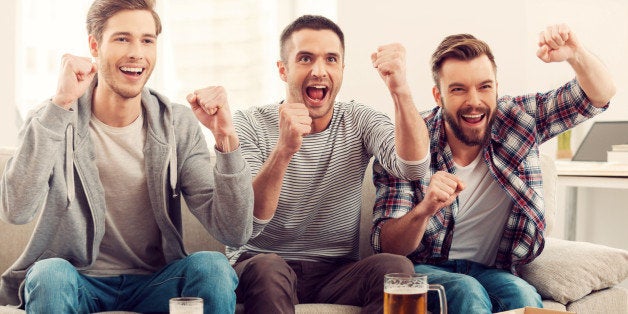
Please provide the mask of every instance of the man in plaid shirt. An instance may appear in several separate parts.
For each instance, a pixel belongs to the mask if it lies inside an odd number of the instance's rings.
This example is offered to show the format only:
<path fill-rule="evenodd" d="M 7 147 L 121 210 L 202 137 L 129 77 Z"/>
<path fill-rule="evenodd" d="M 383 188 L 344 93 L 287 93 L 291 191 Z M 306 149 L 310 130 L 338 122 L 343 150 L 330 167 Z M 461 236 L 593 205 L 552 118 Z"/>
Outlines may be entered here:
<path fill-rule="evenodd" d="M 605 110 L 616 90 L 609 73 L 602 63 L 582 46 L 568 25 L 549 26 L 540 36 L 537 56 L 544 62 L 566 62 L 575 70 L 576 78 L 553 91 L 514 97 L 497 97 L 496 67 L 493 55 L 487 44 L 468 34 L 451 35 L 443 40 L 432 56 L 432 71 L 435 84 L 432 91 L 438 106 L 423 115 L 431 136 L 431 176 L 418 181 L 405 181 L 389 175 L 376 161 L 373 168 L 377 193 L 371 242 L 375 251 L 407 255 L 415 264 L 415 272 L 427 274 L 429 282 L 444 285 L 450 313 L 490 313 L 528 306 L 542 307 L 541 298 L 533 287 L 517 276 L 518 267 L 532 261 L 543 250 L 545 225 L 539 153 L 540 144 Z"/>

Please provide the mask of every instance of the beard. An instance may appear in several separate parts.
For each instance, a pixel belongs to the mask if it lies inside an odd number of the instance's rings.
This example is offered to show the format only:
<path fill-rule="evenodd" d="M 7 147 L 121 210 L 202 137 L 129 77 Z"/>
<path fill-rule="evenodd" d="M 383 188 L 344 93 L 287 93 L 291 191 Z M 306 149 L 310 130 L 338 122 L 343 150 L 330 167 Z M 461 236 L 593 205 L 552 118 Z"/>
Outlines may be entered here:
<path fill-rule="evenodd" d="M 470 112 L 472 108 L 463 109 L 456 113 L 455 114 L 447 110 L 444 99 L 441 99 L 444 117 L 444 119 L 452 129 L 455 137 L 467 146 L 478 146 L 483 145 L 489 141 L 492 127 L 495 118 L 490 109 L 484 107 L 480 109 L 481 113 L 484 114 L 484 118 L 489 119 L 484 129 L 472 129 L 464 130 L 458 122 L 458 118 L 462 119 L 461 116 Z"/>

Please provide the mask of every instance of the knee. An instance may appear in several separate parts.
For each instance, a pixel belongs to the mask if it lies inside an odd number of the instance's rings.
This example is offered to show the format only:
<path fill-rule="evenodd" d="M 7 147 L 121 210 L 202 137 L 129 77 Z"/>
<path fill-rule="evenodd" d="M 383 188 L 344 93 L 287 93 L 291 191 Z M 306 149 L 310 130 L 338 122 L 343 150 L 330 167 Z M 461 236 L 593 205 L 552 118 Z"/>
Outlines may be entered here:
<path fill-rule="evenodd" d="M 247 265 L 240 275 L 241 281 L 245 281 L 249 283 L 254 283 L 258 285 L 265 285 L 286 284 L 291 286 L 295 284 L 297 279 L 295 273 L 285 260 L 276 254 L 270 253 L 272 254 L 259 254 L 247 260 Z"/>
<path fill-rule="evenodd" d="M 371 272 L 372 270 L 373 274 L 382 278 L 383 281 L 383 275 L 390 273 L 414 273 L 414 268 L 413 264 L 409 259 L 404 256 L 394 254 L 384 253 L 380 253 L 368 257 L 370 260 L 369 264 L 372 265 Z"/>
<path fill-rule="evenodd" d="M 452 273 L 450 277 L 445 281 L 441 283 L 445 290 L 447 302 L 450 307 L 451 312 L 467 311 L 470 313 L 488 313 L 491 309 L 491 300 L 486 290 L 478 280 L 468 275 Z"/>
<path fill-rule="evenodd" d="M 509 304 L 506 305 L 506 308 L 511 309 L 520 308 L 528 306 L 538 307 L 542 307 L 542 299 L 534 287 L 519 277 L 515 277 L 515 279 L 510 283 L 510 287 L 504 290 L 508 291 L 511 295 L 504 299 L 507 300 Z"/>
<path fill-rule="evenodd" d="M 451 274 L 453 275 L 447 282 L 443 283 L 443 285 L 448 296 L 450 295 L 453 297 L 455 296 L 460 297 L 467 296 L 471 298 L 476 298 L 489 299 L 486 291 L 479 281 L 472 277 L 467 275 L 461 274 Z"/>
<path fill-rule="evenodd" d="M 232 267 L 230 265 L 228 260 L 224 254 L 218 252 L 210 251 L 201 251 L 191 254 L 186 257 L 186 261 L 188 269 L 192 271 L 203 273 L 228 273 L 232 271 Z"/>
<path fill-rule="evenodd" d="M 71 284 L 76 285 L 76 269 L 72 264 L 65 260 L 60 258 L 50 258 L 35 262 L 32 267 L 28 271 L 25 280 L 26 288 L 39 286 L 40 287 L 46 287 L 50 285 L 54 285 L 63 286 Z"/>
<path fill-rule="evenodd" d="M 185 258 L 186 264 L 186 271 L 192 276 L 204 278 L 214 281 L 218 279 L 224 279 L 232 281 L 236 281 L 236 277 L 235 272 L 229 263 L 228 259 L 222 253 L 210 251 L 200 251 L 192 254 Z"/>
<path fill-rule="evenodd" d="M 55 279 L 60 280 L 72 277 L 71 274 L 76 272 L 76 270 L 72 264 L 65 260 L 60 258 L 50 258 L 35 262 L 32 266 L 27 273 L 26 278 L 29 279 L 45 278 L 51 280 Z"/>

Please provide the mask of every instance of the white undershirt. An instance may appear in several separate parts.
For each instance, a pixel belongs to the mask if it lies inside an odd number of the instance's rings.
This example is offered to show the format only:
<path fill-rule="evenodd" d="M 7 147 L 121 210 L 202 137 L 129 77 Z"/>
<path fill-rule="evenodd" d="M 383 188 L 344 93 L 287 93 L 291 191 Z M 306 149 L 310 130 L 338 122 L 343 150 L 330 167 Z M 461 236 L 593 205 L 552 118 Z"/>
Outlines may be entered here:
<path fill-rule="evenodd" d="M 113 276 L 123 274 L 151 274 L 165 265 L 165 259 L 162 251 L 161 240 L 161 235 L 152 210 L 149 199 L 143 149 L 146 139 L 146 129 L 141 115 L 130 125 L 123 127 L 113 127 L 105 124 L 92 115 L 90 123 L 90 135 L 94 145 L 96 160 L 99 176 L 104 188 L 107 208 L 106 212 L 105 233 L 100 246 L 100 251 L 91 269 L 84 272 L 89 275 L 96 276 Z"/>
<path fill-rule="evenodd" d="M 452 242 L 448 259 L 462 259 L 477 262 L 489 266 L 494 265 L 499 244 L 512 204 L 512 200 L 492 176 L 486 164 L 482 159 L 482 154 L 478 154 L 475 160 L 465 167 L 455 164 L 457 177 L 465 183 L 465 189 L 458 195 L 458 210 L 453 213 L 455 224 Z"/>

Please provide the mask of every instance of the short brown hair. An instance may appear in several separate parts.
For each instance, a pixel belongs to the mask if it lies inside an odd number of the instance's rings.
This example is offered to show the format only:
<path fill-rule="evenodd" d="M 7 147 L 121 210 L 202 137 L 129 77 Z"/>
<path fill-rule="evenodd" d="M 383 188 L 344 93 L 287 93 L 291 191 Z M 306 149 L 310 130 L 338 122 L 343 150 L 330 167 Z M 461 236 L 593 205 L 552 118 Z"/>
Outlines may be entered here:
<path fill-rule="evenodd" d="M 90 7 L 88 12 L 86 21 L 88 34 L 94 36 L 99 43 L 102 39 L 103 33 L 107 22 L 109 18 L 121 11 L 128 10 L 144 10 L 150 12 L 154 18 L 156 30 L 156 35 L 160 35 L 162 28 L 160 18 L 154 9 L 155 1 L 153 0 L 95 0 Z"/>
<path fill-rule="evenodd" d="M 489 46 L 485 42 L 480 40 L 469 34 L 458 34 L 448 36 L 442 41 L 432 55 L 431 62 L 433 80 L 438 88 L 440 88 L 439 84 L 440 72 L 442 65 L 446 60 L 451 58 L 464 61 L 471 60 L 486 54 L 493 66 L 494 71 L 496 72 L 497 68 L 493 55 Z"/>
<path fill-rule="evenodd" d="M 293 33 L 302 29 L 323 30 L 331 30 L 338 36 L 340 41 L 343 55 L 345 50 L 344 35 L 339 26 L 328 18 L 318 15 L 303 15 L 284 28 L 280 37 L 280 57 L 283 62 L 287 61 L 286 43 Z"/>

